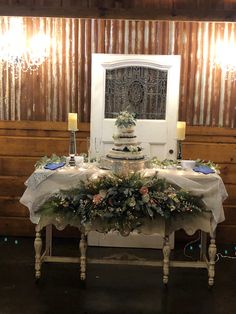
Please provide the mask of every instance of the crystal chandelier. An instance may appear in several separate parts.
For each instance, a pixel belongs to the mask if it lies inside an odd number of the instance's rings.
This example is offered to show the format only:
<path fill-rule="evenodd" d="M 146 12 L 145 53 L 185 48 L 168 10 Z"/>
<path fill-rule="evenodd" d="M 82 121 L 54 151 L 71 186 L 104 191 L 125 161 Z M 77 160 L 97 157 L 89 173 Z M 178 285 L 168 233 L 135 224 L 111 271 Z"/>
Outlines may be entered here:
<path fill-rule="evenodd" d="M 41 64 L 48 58 L 49 54 L 50 42 L 50 38 L 41 32 L 29 39 L 27 37 L 23 24 L 23 19 L 20 17 L 10 19 L 10 23 L 9 28 L 6 32 L 0 35 L 0 63 L 4 66 L 11 69 L 13 71 L 32 71 L 36 71 Z"/>
<path fill-rule="evenodd" d="M 216 44 L 215 57 L 214 62 L 214 66 L 220 68 L 226 80 L 232 80 L 232 81 L 236 80 L 236 57 L 235 59 L 236 53 L 236 45 L 234 42 L 233 38 L 229 38 L 231 39 L 228 41 L 222 40 L 218 40 Z"/>

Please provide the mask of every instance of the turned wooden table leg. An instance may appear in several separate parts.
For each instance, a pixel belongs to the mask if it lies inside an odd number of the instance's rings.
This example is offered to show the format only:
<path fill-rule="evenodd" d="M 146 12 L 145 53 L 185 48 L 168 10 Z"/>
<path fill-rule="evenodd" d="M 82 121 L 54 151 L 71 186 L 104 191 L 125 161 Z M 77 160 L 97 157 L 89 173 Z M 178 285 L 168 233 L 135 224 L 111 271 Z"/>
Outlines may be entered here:
<path fill-rule="evenodd" d="M 41 277 L 41 258 L 42 242 L 40 230 L 39 226 L 37 225 L 35 229 L 36 233 L 36 236 L 34 241 L 35 255 L 35 278 L 38 279 Z"/>
<path fill-rule="evenodd" d="M 81 236 L 79 247 L 80 247 L 80 279 L 84 281 L 86 278 L 86 259 L 87 241 L 87 237 L 86 235 L 82 233 Z"/>
<path fill-rule="evenodd" d="M 201 231 L 201 240 L 200 255 L 200 260 L 203 261 L 205 260 L 207 253 L 206 254 L 207 250 L 207 233 L 203 231 Z"/>
<path fill-rule="evenodd" d="M 208 282 L 209 286 L 213 286 L 214 285 L 215 269 L 215 261 L 217 249 L 216 250 L 215 238 L 211 238 L 208 250 L 209 257 L 208 274 Z"/>
<path fill-rule="evenodd" d="M 45 248 L 47 257 L 48 256 L 52 256 L 52 225 L 47 225 L 46 228 L 46 246 Z"/>
<path fill-rule="evenodd" d="M 169 236 L 165 236 L 164 238 L 163 249 L 163 283 L 166 284 L 168 283 L 169 271 L 169 265 L 170 249 L 169 240 Z"/>

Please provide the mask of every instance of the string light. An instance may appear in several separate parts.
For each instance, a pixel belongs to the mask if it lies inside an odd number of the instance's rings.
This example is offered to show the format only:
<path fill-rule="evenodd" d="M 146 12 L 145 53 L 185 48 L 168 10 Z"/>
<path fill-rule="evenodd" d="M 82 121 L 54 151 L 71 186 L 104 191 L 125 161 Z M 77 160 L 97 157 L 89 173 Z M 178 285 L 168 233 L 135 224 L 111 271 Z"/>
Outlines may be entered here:
<path fill-rule="evenodd" d="M 184 256 L 188 258 L 193 259 L 193 256 L 189 255 L 186 252 L 188 247 L 191 252 L 191 255 L 194 251 L 194 247 L 193 244 L 194 244 L 199 241 L 200 241 L 201 236 L 199 231 L 198 236 L 198 237 L 194 240 L 187 243 L 184 247 Z M 225 254 L 219 253 L 217 253 L 216 256 L 215 262 L 218 262 L 220 258 L 227 259 L 236 259 L 236 245 L 233 246 L 234 254 L 235 256 L 228 255 L 229 253 L 228 249 L 223 249 L 224 253 Z M 198 249 L 201 249 L 201 244 L 199 244 L 197 245 Z"/>

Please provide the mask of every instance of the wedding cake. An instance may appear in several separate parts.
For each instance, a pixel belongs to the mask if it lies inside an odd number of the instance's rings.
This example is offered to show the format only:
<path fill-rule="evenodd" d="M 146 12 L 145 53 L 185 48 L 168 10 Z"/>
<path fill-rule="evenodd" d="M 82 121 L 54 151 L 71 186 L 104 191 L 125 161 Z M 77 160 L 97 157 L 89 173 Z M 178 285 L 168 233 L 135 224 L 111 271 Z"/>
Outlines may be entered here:
<path fill-rule="evenodd" d="M 119 160 L 129 160 L 131 161 L 144 159 L 144 155 L 140 144 L 137 140 L 137 136 L 135 134 L 136 119 L 134 113 L 130 113 L 127 111 L 122 111 L 117 118 L 115 124 L 119 132 L 113 136 L 114 145 L 107 155 L 107 157 L 112 159 Z"/>

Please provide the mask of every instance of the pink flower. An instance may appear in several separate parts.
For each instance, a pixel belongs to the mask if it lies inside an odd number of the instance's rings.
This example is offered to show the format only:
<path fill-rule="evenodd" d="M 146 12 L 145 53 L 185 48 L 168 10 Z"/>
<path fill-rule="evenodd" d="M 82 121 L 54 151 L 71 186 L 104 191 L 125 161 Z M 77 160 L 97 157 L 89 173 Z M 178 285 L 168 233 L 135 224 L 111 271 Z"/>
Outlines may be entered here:
<path fill-rule="evenodd" d="M 102 198 L 103 197 L 99 194 L 97 194 L 93 196 L 93 203 L 97 205 L 98 204 L 101 202 Z"/>
<path fill-rule="evenodd" d="M 148 193 L 148 188 L 145 186 L 141 187 L 139 190 L 140 194 L 142 194 L 143 195 Z"/>

